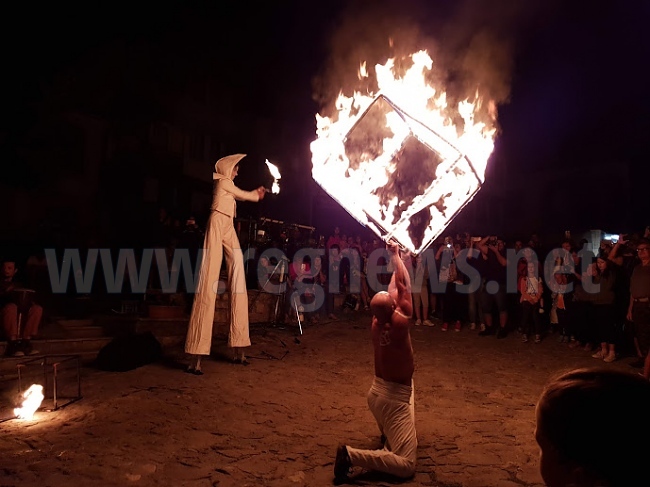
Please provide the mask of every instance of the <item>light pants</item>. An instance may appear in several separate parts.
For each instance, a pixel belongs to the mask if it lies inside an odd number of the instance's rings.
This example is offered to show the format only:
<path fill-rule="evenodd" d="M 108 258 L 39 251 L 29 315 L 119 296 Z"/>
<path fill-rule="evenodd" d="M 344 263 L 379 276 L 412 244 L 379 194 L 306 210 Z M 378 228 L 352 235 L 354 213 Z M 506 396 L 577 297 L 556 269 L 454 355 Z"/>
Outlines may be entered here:
<path fill-rule="evenodd" d="M 376 376 L 368 393 L 368 403 L 382 433 L 386 438 L 385 447 L 380 450 L 363 450 L 347 447 L 348 452 L 352 465 L 390 474 L 403 478 L 408 478 L 414 476 L 417 457 L 417 439 L 414 420 L 414 387 L 385 381 Z"/>
<path fill-rule="evenodd" d="M 204 245 L 203 257 L 185 345 L 185 352 L 189 354 L 202 355 L 210 355 L 216 298 L 223 255 L 225 251 L 228 276 L 228 287 L 230 295 L 230 325 L 228 347 L 250 347 L 249 328 L 248 299 L 242 250 L 231 217 L 216 211 L 212 211 L 208 222 Z"/>

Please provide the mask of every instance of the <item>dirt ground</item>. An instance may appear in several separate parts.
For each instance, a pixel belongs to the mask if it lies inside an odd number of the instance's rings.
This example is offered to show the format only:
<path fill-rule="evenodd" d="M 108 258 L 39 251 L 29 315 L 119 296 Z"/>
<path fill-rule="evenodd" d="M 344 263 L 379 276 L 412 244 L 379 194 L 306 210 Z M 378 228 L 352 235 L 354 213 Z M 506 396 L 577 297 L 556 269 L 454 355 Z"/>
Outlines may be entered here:
<path fill-rule="evenodd" d="M 54 412 L 39 411 L 32 421 L 11 420 L 0 423 L 0 486 L 79 486 L 331 486 L 334 454 L 339 441 L 358 447 L 378 448 L 380 435 L 364 398 L 373 378 L 368 314 L 361 313 L 346 320 L 305 326 L 302 336 L 293 328 L 252 325 L 249 367 L 226 362 L 225 337 L 219 332 L 215 342 L 214 356 L 204 361 L 204 377 L 183 373 L 183 351 L 172 350 L 165 361 L 118 374 L 83 368 L 82 399 Z M 538 470 L 538 451 L 533 435 L 535 402 L 548 377 L 559 370 L 597 364 L 585 350 L 571 351 L 550 336 L 540 344 L 522 343 L 515 332 L 502 341 L 464 329 L 459 333 L 418 326 L 412 332 L 416 363 L 415 375 L 416 421 L 419 443 L 417 473 L 408 485 L 470 487 L 542 486 Z M 393 485 L 391 478 L 363 474 L 354 481 L 358 485 Z M 15 381 L 4 381 L 3 403 L 16 387 Z M 628 359 L 609 364 L 629 370 Z"/>

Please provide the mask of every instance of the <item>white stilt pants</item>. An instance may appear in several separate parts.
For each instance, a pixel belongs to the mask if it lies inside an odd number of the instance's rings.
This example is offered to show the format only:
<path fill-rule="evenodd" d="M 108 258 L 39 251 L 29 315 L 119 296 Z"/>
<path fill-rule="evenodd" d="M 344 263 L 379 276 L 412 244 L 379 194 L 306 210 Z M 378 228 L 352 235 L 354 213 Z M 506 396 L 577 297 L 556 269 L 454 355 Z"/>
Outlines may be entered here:
<path fill-rule="evenodd" d="M 414 476 L 417 457 L 417 439 L 414 420 L 414 387 L 385 381 L 376 376 L 367 396 L 369 407 L 377 422 L 380 430 L 387 439 L 384 448 L 380 450 L 363 450 L 347 447 L 348 452 L 352 465 L 361 467 L 371 470 L 383 472 L 402 478 L 408 478 Z"/>
<path fill-rule="evenodd" d="M 189 324 L 185 348 L 185 353 L 200 355 L 210 355 L 215 306 L 223 255 L 225 251 L 228 276 L 228 288 L 230 295 L 230 325 L 228 345 L 232 347 L 250 347 L 249 328 L 248 299 L 242 250 L 231 217 L 212 210 L 208 223 L 205 237 L 203 257 Z"/>

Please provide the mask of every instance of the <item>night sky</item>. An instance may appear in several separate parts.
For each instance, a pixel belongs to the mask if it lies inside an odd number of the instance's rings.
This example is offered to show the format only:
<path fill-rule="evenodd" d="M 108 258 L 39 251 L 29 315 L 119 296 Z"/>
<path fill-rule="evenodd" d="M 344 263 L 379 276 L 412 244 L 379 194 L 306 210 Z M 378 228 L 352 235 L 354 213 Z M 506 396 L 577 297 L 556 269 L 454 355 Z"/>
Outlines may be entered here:
<path fill-rule="evenodd" d="M 298 211 L 307 193 L 313 189 L 309 145 L 315 136 L 314 113 L 325 108 L 363 59 L 386 60 L 386 39 L 391 36 L 401 48 L 436 46 L 450 90 L 478 80 L 498 101 L 500 132 L 488 171 L 488 185 L 533 184 L 537 174 L 565 172 L 568 180 L 550 197 L 570 200 L 611 199 L 611 208 L 602 221 L 611 226 L 624 214 L 625 231 L 643 228 L 649 223 L 646 190 L 648 175 L 649 79 L 645 65 L 650 57 L 650 38 L 647 25 L 650 4 L 633 0 L 594 3 L 526 0 L 496 1 L 332 1 L 317 3 L 292 0 L 255 5 L 243 2 L 208 2 L 187 4 L 156 4 L 149 8 L 112 2 L 75 8 L 63 5 L 16 7 L 5 16 L 0 142 L 9 185 L 21 185 L 21 175 L 35 170 L 23 167 L 12 149 L 47 110 L 74 108 L 135 121 L 156 114 L 155 92 L 179 93 L 205 79 L 219 92 L 216 102 L 227 118 L 228 152 L 248 152 L 252 168 L 260 167 L 265 157 L 275 160 L 283 173 L 285 196 L 266 203 L 270 217 L 303 220 L 319 217 Z M 621 171 L 624 166 L 629 171 L 630 187 L 611 185 L 606 173 Z M 562 227 L 576 222 L 567 210 L 546 217 Z M 258 185 L 256 175 L 240 170 L 241 187 Z M 250 138 L 251 127 L 263 127 L 265 146 Z M 580 175 L 595 173 L 597 184 L 583 182 Z M 592 224 L 600 215 L 588 215 Z"/>

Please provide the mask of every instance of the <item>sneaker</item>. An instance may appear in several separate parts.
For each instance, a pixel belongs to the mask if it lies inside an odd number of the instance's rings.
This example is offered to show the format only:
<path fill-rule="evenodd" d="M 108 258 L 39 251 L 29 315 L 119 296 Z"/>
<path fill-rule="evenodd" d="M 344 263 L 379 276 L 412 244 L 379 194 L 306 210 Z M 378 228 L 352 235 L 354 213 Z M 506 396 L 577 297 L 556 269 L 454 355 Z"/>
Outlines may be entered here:
<path fill-rule="evenodd" d="M 474 331 L 476 328 L 476 323 L 471 323 L 470 326 L 470 330 Z"/>
<path fill-rule="evenodd" d="M 421 320 L 419 319 L 418 318 L 415 322 L 416 327 L 417 326 L 421 326 L 422 324 Z"/>
<path fill-rule="evenodd" d="M 608 353 L 603 359 L 604 362 L 609 363 L 610 363 L 616 360 L 616 354 L 614 353 Z"/>
<path fill-rule="evenodd" d="M 334 476 L 336 482 L 342 482 L 347 480 L 350 472 L 352 465 L 347 449 L 346 445 L 338 445 L 334 466 Z"/>
<path fill-rule="evenodd" d="M 454 331 L 456 332 L 460 332 L 461 330 L 461 322 L 457 320 L 454 326 Z"/>
<path fill-rule="evenodd" d="M 481 331 L 479 331 L 478 335 L 481 336 L 487 336 L 492 334 L 493 332 L 493 327 L 488 327 L 484 325 L 481 325 Z"/>
<path fill-rule="evenodd" d="M 445 332 L 448 331 L 449 326 L 448 323 L 443 323 L 441 330 L 441 331 Z"/>
<path fill-rule="evenodd" d="M 502 339 L 506 337 L 507 335 L 507 330 L 503 327 L 499 327 L 496 337 L 498 339 Z"/>
<path fill-rule="evenodd" d="M 607 356 L 604 354 L 603 354 L 602 350 L 598 350 L 597 352 L 592 355 L 592 358 L 599 359 L 603 359 Z"/>
<path fill-rule="evenodd" d="M 523 334 L 522 337 L 522 341 L 523 343 L 527 343 L 528 342 L 528 338 L 527 334 Z"/>
<path fill-rule="evenodd" d="M 428 319 L 426 320 L 422 323 L 426 326 L 432 327 L 435 326 L 433 322 Z"/>
<path fill-rule="evenodd" d="M 539 343 L 541 343 L 541 337 L 538 333 L 536 336 L 535 334 L 534 342 L 538 344 Z"/>
<path fill-rule="evenodd" d="M 486 326 L 483 322 L 482 324 L 481 322 L 479 331 L 481 331 L 481 332 L 486 330 Z"/>

